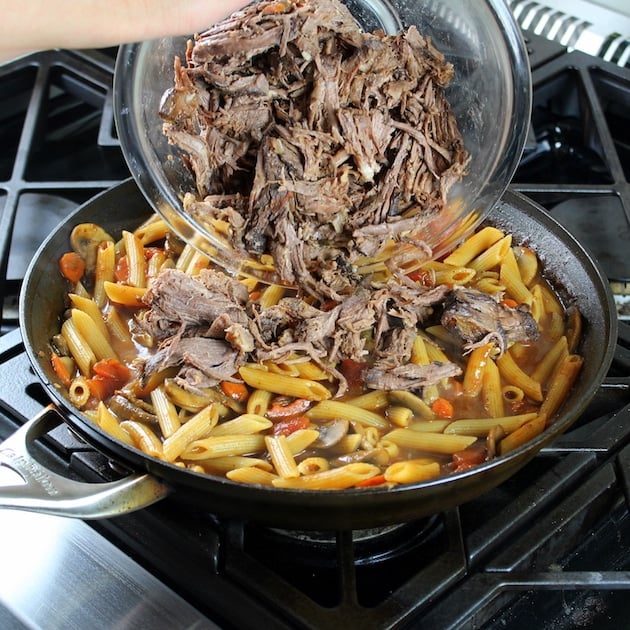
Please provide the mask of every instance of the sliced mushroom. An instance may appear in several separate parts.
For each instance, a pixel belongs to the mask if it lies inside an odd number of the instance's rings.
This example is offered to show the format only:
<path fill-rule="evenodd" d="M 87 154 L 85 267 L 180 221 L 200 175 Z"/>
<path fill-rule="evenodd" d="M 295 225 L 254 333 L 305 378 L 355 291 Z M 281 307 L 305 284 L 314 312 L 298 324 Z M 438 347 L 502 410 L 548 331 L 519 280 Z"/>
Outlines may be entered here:
<path fill-rule="evenodd" d="M 157 416 L 141 406 L 139 401 L 133 401 L 120 394 L 116 394 L 109 400 L 109 406 L 119 419 L 124 420 L 132 420 L 142 422 L 146 424 L 154 425 L 158 424 Z"/>
<path fill-rule="evenodd" d="M 100 244 L 104 242 L 114 242 L 114 239 L 101 227 L 93 223 L 84 223 L 76 225 L 71 233 L 70 238 L 72 249 L 81 256 L 85 263 L 87 272 L 93 272 L 96 265 L 97 251 Z"/>
<path fill-rule="evenodd" d="M 338 466 L 351 463 L 364 462 L 369 462 L 378 465 L 384 465 L 390 462 L 390 454 L 383 448 L 379 447 L 377 448 L 360 450 L 340 456 L 331 462 L 331 466 Z"/>
<path fill-rule="evenodd" d="M 316 448 L 326 449 L 331 447 L 338 443 L 348 432 L 349 428 L 349 421 L 346 419 L 337 418 L 317 426 L 319 433 L 319 438 L 311 445 Z"/>

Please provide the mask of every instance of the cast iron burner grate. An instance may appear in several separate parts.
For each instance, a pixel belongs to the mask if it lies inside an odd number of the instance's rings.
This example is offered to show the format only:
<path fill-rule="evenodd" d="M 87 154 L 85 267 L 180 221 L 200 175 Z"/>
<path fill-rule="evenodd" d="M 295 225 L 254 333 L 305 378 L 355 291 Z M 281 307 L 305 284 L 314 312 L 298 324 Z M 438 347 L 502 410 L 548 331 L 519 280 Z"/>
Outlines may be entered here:
<path fill-rule="evenodd" d="M 202 511 L 191 511 L 169 500 L 136 513 L 91 525 L 204 614 L 225 628 L 333 628 L 345 624 L 368 628 L 505 628 L 619 627 L 626 621 L 627 593 L 630 588 L 630 513 L 630 410 L 628 397 L 630 366 L 630 328 L 622 322 L 614 363 L 598 397 L 574 427 L 507 482 L 475 501 L 430 519 L 381 532 L 324 532 L 320 541 L 305 541 L 299 536 L 235 521 L 223 522 Z M 4 438 L 48 403 L 47 395 L 30 368 L 17 326 L 16 298 L 27 261 L 52 227 L 84 200 L 128 176 L 113 130 L 111 110 L 112 54 L 59 52 L 36 55 L 0 68 L 0 142 L 0 248 L 4 305 L 0 343 L 0 438 Z M 552 42 L 531 36 L 529 42 L 534 85 L 534 132 L 513 187 L 537 200 L 579 236 L 601 261 L 619 295 L 621 310 L 629 278 L 623 243 L 630 226 L 629 72 L 583 54 L 567 52 Z M 93 481 L 116 478 L 121 471 L 59 425 L 37 445 L 46 464 L 72 477 Z M 545 177 L 550 170 L 562 176 L 560 181 Z M 572 161 L 586 155 L 586 169 Z"/>

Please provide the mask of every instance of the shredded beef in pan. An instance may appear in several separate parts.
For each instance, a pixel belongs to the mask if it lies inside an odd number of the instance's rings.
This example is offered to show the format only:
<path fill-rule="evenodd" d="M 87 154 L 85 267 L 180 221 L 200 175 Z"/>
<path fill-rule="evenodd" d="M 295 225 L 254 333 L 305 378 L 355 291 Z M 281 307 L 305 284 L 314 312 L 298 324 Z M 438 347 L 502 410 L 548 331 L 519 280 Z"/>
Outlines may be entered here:
<path fill-rule="evenodd" d="M 270 253 L 279 276 L 314 297 L 335 299 L 353 292 L 363 279 L 352 264 L 361 256 L 374 255 L 390 240 L 413 241 L 421 248 L 422 225 L 444 207 L 447 191 L 464 173 L 469 158 L 444 92 L 454 72 L 451 65 L 414 26 L 396 35 L 362 32 L 346 7 L 336 0 L 277 0 L 255 3 L 197 36 L 187 49 L 185 64 L 176 59 L 174 87 L 163 96 L 161 114 L 167 139 L 181 150 L 195 175 L 198 192 L 186 195 L 184 209 L 208 225 L 217 219 L 229 226 L 229 238 L 236 253 L 255 258 Z"/>
<path fill-rule="evenodd" d="M 238 369 L 248 361 L 281 361 L 296 352 L 309 357 L 334 375 L 340 381 L 338 395 L 342 395 L 346 387 L 345 379 L 333 366 L 341 360 L 367 361 L 367 340 L 376 356 L 371 368 L 365 373 L 366 384 L 380 389 L 420 389 L 443 378 L 461 373 L 461 369 L 455 363 L 424 366 L 409 365 L 416 326 L 425 322 L 444 299 L 450 289 L 443 285 L 428 291 L 419 285 L 406 287 L 393 283 L 372 291 L 361 290 L 325 311 L 297 297 L 283 297 L 277 304 L 264 308 L 252 300 L 247 305 L 240 290 L 245 288 L 241 283 L 213 270 L 203 270 L 195 277 L 175 269 L 162 270 L 143 299 L 149 308 L 137 321 L 154 339 L 164 341 L 162 348 L 143 365 L 143 380 L 148 380 L 154 373 L 171 366 L 181 366 L 177 379 L 188 389 L 211 387 L 225 380 L 232 380 Z"/>

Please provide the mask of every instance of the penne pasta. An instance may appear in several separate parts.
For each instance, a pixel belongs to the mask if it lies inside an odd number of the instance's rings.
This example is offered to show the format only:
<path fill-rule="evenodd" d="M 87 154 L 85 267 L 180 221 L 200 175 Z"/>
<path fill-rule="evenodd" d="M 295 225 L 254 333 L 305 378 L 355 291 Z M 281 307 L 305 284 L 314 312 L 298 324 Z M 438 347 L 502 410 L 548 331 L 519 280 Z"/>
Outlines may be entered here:
<path fill-rule="evenodd" d="M 434 284 L 463 285 L 470 283 L 475 278 L 476 270 L 464 267 L 454 267 L 449 269 L 436 270 L 434 273 Z"/>
<path fill-rule="evenodd" d="M 424 451 L 433 453 L 452 454 L 466 448 L 475 442 L 475 437 L 451 434 L 421 432 L 408 429 L 395 429 L 385 435 L 384 439 L 391 441 L 399 446 L 419 451 Z"/>
<path fill-rule="evenodd" d="M 79 376 L 73 379 L 68 390 L 69 399 L 71 403 L 80 409 L 86 405 L 90 397 L 90 392 L 88 380 L 83 376 Z"/>
<path fill-rule="evenodd" d="M 217 436 L 235 434 L 252 434 L 261 432 L 266 430 L 273 426 L 273 422 L 262 415 L 252 414 L 242 414 L 232 419 L 228 420 L 213 428 L 212 435 Z"/>
<path fill-rule="evenodd" d="M 387 417 L 392 424 L 398 427 L 408 427 L 413 416 L 413 412 L 409 407 L 403 406 L 398 406 L 394 405 L 387 408 L 386 413 Z"/>
<path fill-rule="evenodd" d="M 117 439 L 126 444 L 132 446 L 134 443 L 129 433 L 120 426 L 119 421 L 104 403 L 100 400 L 97 410 L 96 422 L 100 428 Z"/>
<path fill-rule="evenodd" d="M 439 462 L 431 461 L 424 459 L 414 459 L 394 463 L 387 467 L 384 473 L 385 481 L 402 484 L 415 483 L 428 480 L 439 476 L 441 472 Z"/>
<path fill-rule="evenodd" d="M 156 215 L 154 215 L 143 224 L 137 228 L 133 232 L 135 236 L 144 247 L 152 243 L 165 239 L 170 230 L 169 229 L 164 220 Z"/>
<path fill-rule="evenodd" d="M 380 415 L 372 411 L 343 402 L 337 401 L 325 400 L 320 402 L 308 410 L 305 414 L 312 420 L 317 421 L 328 420 L 336 418 L 345 419 L 351 422 L 355 422 L 365 426 L 370 426 L 384 428 L 387 426 L 386 420 Z"/>
<path fill-rule="evenodd" d="M 281 435 L 276 437 L 268 436 L 264 438 L 265 444 L 275 470 L 281 479 L 287 479 L 296 478 L 301 476 L 287 440 L 286 436 Z"/>
<path fill-rule="evenodd" d="M 158 386 L 150 392 L 151 401 L 161 429 L 162 435 L 167 439 L 180 428 L 181 422 L 175 406 L 169 398 L 162 387 Z"/>
<path fill-rule="evenodd" d="M 552 347 L 540 361 L 534 369 L 531 376 L 534 380 L 541 382 L 547 382 L 556 365 L 566 356 L 568 355 L 568 344 L 566 336 L 562 336 Z"/>
<path fill-rule="evenodd" d="M 276 305 L 285 294 L 286 292 L 286 288 L 280 285 L 271 284 L 267 287 L 262 294 L 260 298 L 259 302 L 262 308 L 267 308 L 273 305 Z"/>
<path fill-rule="evenodd" d="M 81 333 L 79 332 L 73 319 L 66 319 L 62 325 L 61 332 L 70 352 L 83 376 L 90 376 L 92 366 L 96 361 L 96 357 L 93 351 Z"/>
<path fill-rule="evenodd" d="M 484 371 L 481 393 L 485 408 L 490 417 L 494 418 L 504 416 L 504 406 L 499 369 L 493 359 L 487 361 Z"/>
<path fill-rule="evenodd" d="M 246 454 L 259 452 L 265 447 L 264 436 L 257 434 L 250 434 L 246 435 L 232 435 L 212 437 L 208 437 L 196 440 L 188 445 L 181 455 L 182 459 L 187 460 L 200 460 L 212 458 Z"/>
<path fill-rule="evenodd" d="M 138 449 L 151 456 L 162 459 L 162 443 L 154 431 L 144 424 L 136 421 L 125 420 L 120 423 L 120 427 L 129 435 L 133 443 Z"/>
<path fill-rule="evenodd" d="M 107 300 L 107 296 L 104 289 L 104 282 L 114 282 L 115 258 L 115 247 L 113 242 L 105 241 L 100 244 L 97 248 L 96 264 L 93 293 L 93 299 L 100 310 L 106 305 Z"/>
<path fill-rule="evenodd" d="M 226 477 L 232 481 L 247 484 L 256 485 L 271 486 L 278 477 L 277 475 L 271 472 L 255 467 L 248 466 L 248 467 L 235 468 L 226 472 Z"/>
<path fill-rule="evenodd" d="M 127 258 L 128 272 L 128 277 L 127 281 L 130 286 L 143 289 L 146 285 L 146 265 L 144 247 L 139 239 L 131 232 L 124 230 L 122 233 L 122 238 Z"/>
<path fill-rule="evenodd" d="M 273 467 L 267 459 L 251 456 L 226 456 L 224 457 L 218 457 L 204 460 L 198 464 L 202 466 L 204 471 L 216 474 L 224 474 L 230 471 L 239 468 L 254 467 L 273 474 Z"/>
<path fill-rule="evenodd" d="M 286 439 L 290 452 L 295 456 L 305 450 L 315 442 L 319 437 L 319 431 L 315 429 L 299 429 L 289 434 Z"/>
<path fill-rule="evenodd" d="M 527 422 L 501 440 L 498 448 L 499 454 L 503 455 L 525 444 L 538 435 L 542 433 L 545 428 L 546 422 L 546 415 L 537 415 L 535 418 Z"/>
<path fill-rule="evenodd" d="M 344 401 L 354 406 L 373 411 L 384 409 L 389 403 L 389 393 L 383 390 L 372 390 L 364 394 Z"/>
<path fill-rule="evenodd" d="M 286 488 L 309 490 L 339 490 L 349 488 L 358 484 L 379 474 L 380 470 L 376 465 L 365 463 L 354 463 L 316 473 L 292 478 L 278 478 L 273 481 L 273 487 Z"/>
<path fill-rule="evenodd" d="M 247 401 L 247 413 L 264 416 L 268 409 L 273 393 L 266 390 L 255 389 L 250 395 Z"/>
<path fill-rule="evenodd" d="M 325 400 L 331 397 L 330 391 L 323 385 L 319 382 L 292 376 L 287 376 L 283 374 L 277 374 L 256 367 L 244 366 L 239 369 L 239 374 L 248 385 L 257 389 L 265 389 L 271 392 L 308 400 L 318 401 Z"/>
<path fill-rule="evenodd" d="M 109 309 L 106 314 L 105 321 L 109 335 L 112 340 L 117 340 L 128 346 L 132 345 L 132 338 L 127 321 L 123 318 L 117 309 Z"/>
<path fill-rule="evenodd" d="M 455 420 L 448 425 L 444 430 L 444 434 L 449 434 L 470 435 L 482 437 L 486 436 L 491 429 L 499 424 L 507 433 L 511 433 L 527 422 L 532 420 L 539 415 L 535 412 L 531 413 L 522 414 L 511 416 L 506 416 L 494 418 L 482 418 Z"/>
<path fill-rule="evenodd" d="M 533 295 L 524 283 L 520 275 L 520 271 L 514 257 L 513 251 L 510 247 L 506 252 L 505 256 L 501 264 L 499 279 L 501 283 L 505 286 L 506 294 L 513 299 L 519 304 L 524 304 L 531 305 L 533 301 Z"/>
<path fill-rule="evenodd" d="M 214 405 L 209 405 L 201 410 L 186 422 L 182 424 L 168 437 L 163 441 L 163 455 L 166 460 L 171 462 L 180 456 L 183 452 L 193 441 L 198 440 L 209 434 L 211 430 L 218 421 L 218 414 Z"/>
<path fill-rule="evenodd" d="M 410 423 L 407 428 L 414 431 L 422 432 L 439 433 L 443 432 L 446 428 L 453 421 L 449 420 L 422 420 Z"/>
<path fill-rule="evenodd" d="M 507 404 L 512 405 L 515 403 L 519 403 L 523 401 L 525 397 L 524 391 L 520 388 L 516 386 L 512 385 L 504 385 L 502 389 L 503 398 Z"/>
<path fill-rule="evenodd" d="M 331 469 L 327 459 L 323 457 L 309 457 L 298 463 L 298 470 L 301 475 L 307 475 L 322 472 Z"/>
<path fill-rule="evenodd" d="M 535 380 L 523 371 L 514 360 L 509 350 L 496 360 L 501 376 L 509 383 L 519 388 L 528 396 L 537 402 L 541 402 L 543 398 L 542 393 L 542 387 L 539 381 Z"/>
<path fill-rule="evenodd" d="M 468 265 L 471 261 L 489 248 L 505 236 L 503 232 L 496 228 L 488 226 L 480 230 L 468 238 L 443 260 L 445 263 L 455 266 L 463 266 Z"/>
<path fill-rule="evenodd" d="M 95 301 L 86 297 L 71 293 L 68 296 L 73 307 L 87 314 L 91 319 L 93 324 L 105 338 L 109 338 L 109 332 L 104 319 L 103 318 L 101 311 Z"/>
<path fill-rule="evenodd" d="M 474 259 L 468 263 L 468 266 L 478 272 L 486 271 L 500 265 L 507 252 L 510 251 L 512 239 L 511 235 L 507 235 L 502 238 L 480 254 Z"/>
<path fill-rule="evenodd" d="M 560 360 L 557 367 L 554 372 L 545 397 L 540 409 L 540 414 L 549 418 L 553 416 L 558 410 L 562 403 L 566 398 L 582 367 L 584 359 L 580 355 L 570 354 Z"/>
<path fill-rule="evenodd" d="M 116 354 L 111 345 L 108 338 L 101 330 L 101 328 L 95 325 L 93 319 L 84 311 L 75 308 L 71 310 L 71 318 L 77 330 L 85 340 L 94 354 L 97 360 L 116 358 Z"/>
<path fill-rule="evenodd" d="M 137 287 L 124 285 L 105 281 L 103 285 L 104 290 L 109 300 L 120 305 L 136 308 L 143 306 L 142 298 L 146 292 L 146 289 Z"/>

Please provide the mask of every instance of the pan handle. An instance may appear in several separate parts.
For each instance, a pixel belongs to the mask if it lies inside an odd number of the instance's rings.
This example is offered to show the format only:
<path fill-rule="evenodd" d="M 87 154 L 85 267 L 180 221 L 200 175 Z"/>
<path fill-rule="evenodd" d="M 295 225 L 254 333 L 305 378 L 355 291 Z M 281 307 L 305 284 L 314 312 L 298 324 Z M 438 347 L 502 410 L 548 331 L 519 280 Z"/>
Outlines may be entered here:
<path fill-rule="evenodd" d="M 62 417 L 56 407 L 51 404 L 26 423 L 0 445 L 0 465 L 7 467 L 20 476 L 24 483 L 10 486 L 0 486 L 0 508 L 16 509 L 48 514 L 85 519 L 95 519 L 106 518 L 130 512 L 146 507 L 167 496 L 170 491 L 167 486 L 148 474 L 133 474 L 117 481 L 101 483 L 88 483 L 71 480 L 48 469 L 35 459 L 30 448 L 31 443 L 62 422 Z"/>

